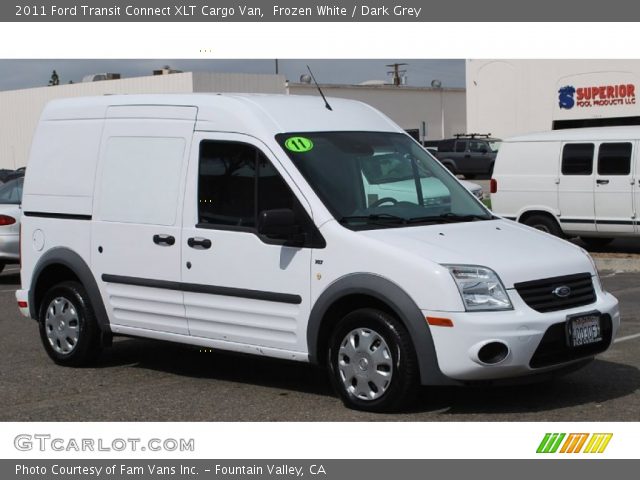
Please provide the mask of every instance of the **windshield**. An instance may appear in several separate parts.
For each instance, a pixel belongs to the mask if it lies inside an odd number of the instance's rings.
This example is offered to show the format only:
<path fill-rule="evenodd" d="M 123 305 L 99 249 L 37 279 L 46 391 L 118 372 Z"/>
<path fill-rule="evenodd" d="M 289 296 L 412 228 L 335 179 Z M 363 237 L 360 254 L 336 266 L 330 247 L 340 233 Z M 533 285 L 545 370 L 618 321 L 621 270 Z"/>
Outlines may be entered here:
<path fill-rule="evenodd" d="M 488 141 L 489 148 L 490 148 L 492 152 L 497 153 L 499 148 L 501 144 L 501 141 Z"/>
<path fill-rule="evenodd" d="M 276 135 L 276 139 L 307 181 L 337 220 L 352 229 L 362 229 L 406 226 L 410 225 L 485 220 L 493 218 L 491 214 L 436 160 L 407 135 L 401 133 L 379 132 L 307 132 Z"/>
<path fill-rule="evenodd" d="M 22 199 L 22 194 L 23 178 L 19 178 L 8 182 L 6 184 L 0 185 L 0 204 L 20 204 Z"/>

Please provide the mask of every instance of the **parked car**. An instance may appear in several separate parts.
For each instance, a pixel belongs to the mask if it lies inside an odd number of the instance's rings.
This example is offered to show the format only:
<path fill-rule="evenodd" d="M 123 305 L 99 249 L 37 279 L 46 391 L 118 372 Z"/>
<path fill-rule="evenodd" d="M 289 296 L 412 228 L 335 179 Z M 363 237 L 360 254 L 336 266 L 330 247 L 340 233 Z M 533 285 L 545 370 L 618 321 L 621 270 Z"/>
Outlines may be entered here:
<path fill-rule="evenodd" d="M 21 209 L 21 204 L 23 184 L 23 178 L 18 178 L 0 186 L 0 272 L 2 272 L 7 264 L 19 263 L 19 237 L 20 223 L 22 214 Z"/>
<path fill-rule="evenodd" d="M 625 126 L 560 130 L 519 136 L 504 141 L 498 156 L 492 182 L 492 207 L 497 214 L 558 236 L 578 236 L 591 247 L 602 247 L 617 237 L 634 237 L 640 235 L 640 227 L 637 216 L 640 211 L 640 185 L 637 180 L 640 173 L 640 157 L 637 152 L 640 139 L 640 126 Z"/>
<path fill-rule="evenodd" d="M 464 176 L 471 179 L 479 175 L 490 176 L 493 170 L 495 160 L 501 141 L 500 139 L 491 137 L 490 134 L 457 134 L 455 138 L 443 140 L 438 143 L 435 155 L 445 167 L 455 174 Z"/>
<path fill-rule="evenodd" d="M 38 321 L 42 344 L 54 363 L 72 366 L 90 363 L 115 335 L 144 337 L 324 365 L 345 405 L 374 412 L 398 409 L 409 400 L 416 385 L 463 385 L 479 381 L 534 380 L 580 368 L 610 346 L 621 321 L 617 299 L 602 289 L 592 258 L 575 245 L 493 215 L 457 179 L 391 120 L 365 103 L 329 97 L 330 110 L 317 96 L 201 94 L 197 95 L 132 95 L 56 100 L 48 104 L 34 133 L 23 201 L 21 288 L 15 293 L 21 313 Z"/>

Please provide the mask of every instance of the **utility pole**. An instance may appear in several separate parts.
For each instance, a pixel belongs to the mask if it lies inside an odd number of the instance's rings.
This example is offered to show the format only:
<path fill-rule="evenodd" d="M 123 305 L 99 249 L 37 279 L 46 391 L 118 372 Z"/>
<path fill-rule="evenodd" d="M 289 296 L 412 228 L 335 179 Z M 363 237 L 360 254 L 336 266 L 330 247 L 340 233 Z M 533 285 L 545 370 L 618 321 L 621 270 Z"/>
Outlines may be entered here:
<path fill-rule="evenodd" d="M 386 72 L 390 75 L 392 75 L 393 81 L 393 85 L 397 86 L 401 86 L 401 75 L 406 73 L 406 69 L 400 70 L 401 66 L 409 65 L 406 63 L 394 63 L 385 66 L 392 68 L 393 70 Z"/>

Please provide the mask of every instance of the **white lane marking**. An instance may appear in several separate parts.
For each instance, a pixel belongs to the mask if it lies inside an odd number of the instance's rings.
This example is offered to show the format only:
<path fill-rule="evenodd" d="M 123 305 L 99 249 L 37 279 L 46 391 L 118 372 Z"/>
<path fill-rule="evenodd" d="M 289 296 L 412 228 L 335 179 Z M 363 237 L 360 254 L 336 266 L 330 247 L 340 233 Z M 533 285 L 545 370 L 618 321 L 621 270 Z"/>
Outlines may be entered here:
<path fill-rule="evenodd" d="M 11 289 L 9 290 L 0 290 L 0 293 L 6 293 L 11 292 L 15 293 L 17 289 Z"/>
<path fill-rule="evenodd" d="M 636 334 L 630 335 L 618 338 L 615 339 L 613 343 L 618 343 L 633 339 L 640 338 L 640 333 L 638 333 Z"/>

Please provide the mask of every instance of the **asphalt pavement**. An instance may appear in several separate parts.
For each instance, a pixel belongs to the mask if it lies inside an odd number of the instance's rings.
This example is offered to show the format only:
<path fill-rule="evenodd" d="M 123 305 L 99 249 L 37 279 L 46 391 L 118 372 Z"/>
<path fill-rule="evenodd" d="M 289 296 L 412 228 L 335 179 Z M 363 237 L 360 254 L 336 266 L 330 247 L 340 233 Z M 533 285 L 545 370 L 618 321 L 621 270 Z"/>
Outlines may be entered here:
<path fill-rule="evenodd" d="M 14 293 L 19 283 L 18 267 L 8 267 L 0 277 L 0 348 L 4 353 L 0 368 L 0 421 L 366 421 L 640 421 L 640 273 L 602 272 L 603 284 L 621 300 L 623 323 L 615 344 L 588 366 L 572 374 L 541 384 L 505 387 L 438 387 L 422 388 L 415 406 L 409 411 L 397 414 L 370 414 L 346 409 L 333 393 L 324 372 L 307 364 L 212 352 L 186 346 L 146 340 L 117 338 L 112 348 L 105 350 L 98 363 L 90 368 L 69 368 L 57 366 L 49 360 L 40 343 L 36 322 L 22 317 L 17 310 Z"/>

